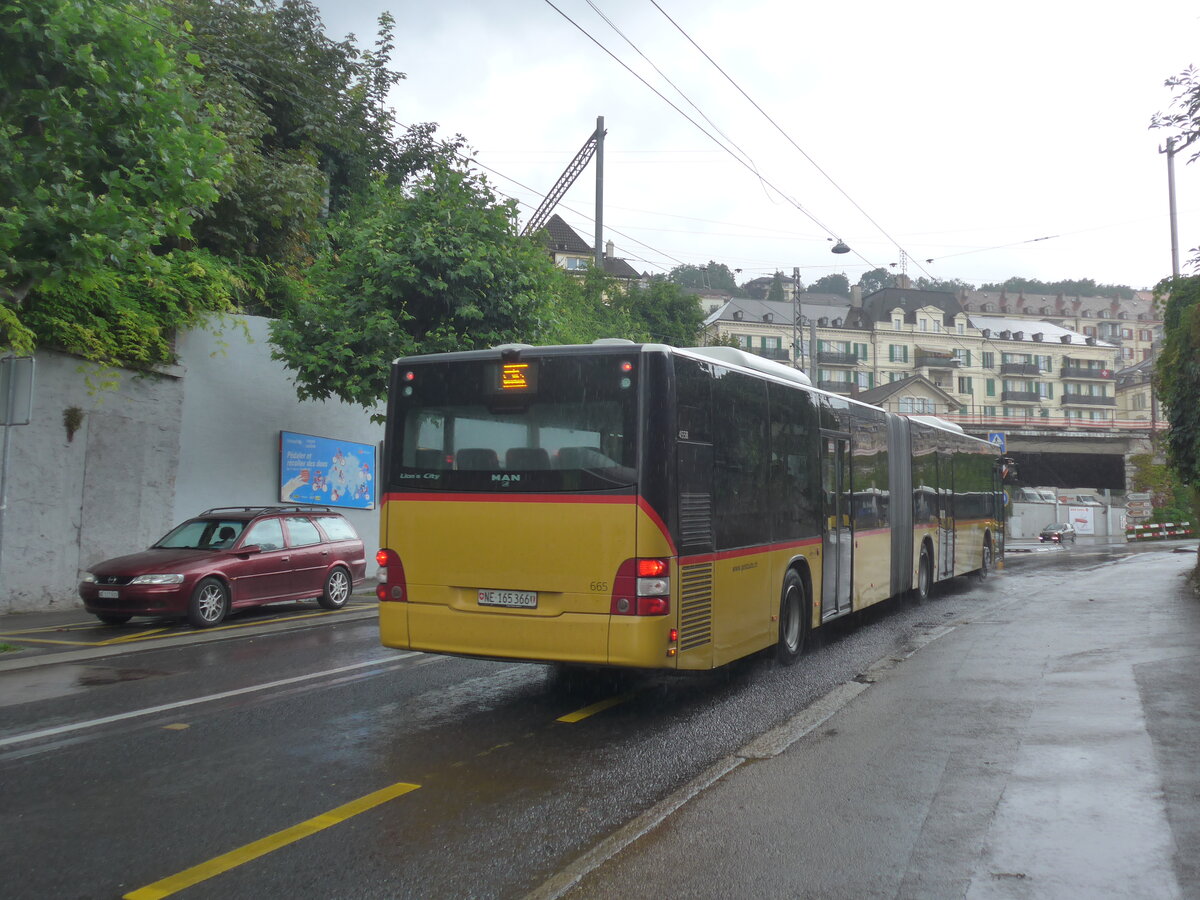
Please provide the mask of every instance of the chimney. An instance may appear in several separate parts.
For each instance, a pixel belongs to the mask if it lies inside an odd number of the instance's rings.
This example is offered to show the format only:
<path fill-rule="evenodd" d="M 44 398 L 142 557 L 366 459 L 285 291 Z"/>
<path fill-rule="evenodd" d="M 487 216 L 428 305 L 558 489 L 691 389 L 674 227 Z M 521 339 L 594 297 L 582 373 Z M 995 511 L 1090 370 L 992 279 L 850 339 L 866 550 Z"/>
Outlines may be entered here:
<path fill-rule="evenodd" d="M 615 248 L 614 243 L 611 239 L 606 242 L 605 249 L 605 257 L 609 259 L 613 259 Z"/>
<path fill-rule="evenodd" d="M 853 308 L 861 308 L 863 305 L 862 289 L 860 285 L 852 285 L 850 291 L 850 306 Z"/>

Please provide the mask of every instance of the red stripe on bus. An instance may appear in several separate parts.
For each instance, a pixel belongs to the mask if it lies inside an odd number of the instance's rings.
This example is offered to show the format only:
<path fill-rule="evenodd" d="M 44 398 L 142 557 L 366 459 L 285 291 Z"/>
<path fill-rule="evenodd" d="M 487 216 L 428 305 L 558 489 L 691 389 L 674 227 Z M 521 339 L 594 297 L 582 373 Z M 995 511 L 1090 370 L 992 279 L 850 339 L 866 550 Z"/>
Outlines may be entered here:
<path fill-rule="evenodd" d="M 679 558 L 680 565 L 711 561 L 730 559 L 821 544 L 822 539 L 819 537 L 800 540 L 762 545 L 751 547 L 693 555 Z"/>

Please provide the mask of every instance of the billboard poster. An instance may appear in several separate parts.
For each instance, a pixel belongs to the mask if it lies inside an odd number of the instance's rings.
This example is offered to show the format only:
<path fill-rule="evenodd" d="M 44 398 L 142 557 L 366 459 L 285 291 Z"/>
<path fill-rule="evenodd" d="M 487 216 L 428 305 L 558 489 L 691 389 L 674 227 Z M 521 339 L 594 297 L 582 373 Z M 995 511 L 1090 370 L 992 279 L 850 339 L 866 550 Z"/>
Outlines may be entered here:
<path fill-rule="evenodd" d="M 1085 506 L 1070 506 L 1068 509 L 1069 521 L 1074 527 L 1077 534 L 1082 535 L 1095 535 L 1094 516 L 1094 508 Z"/>
<path fill-rule="evenodd" d="M 375 445 L 337 439 L 280 431 L 280 502 L 313 504 L 362 509 L 375 509 L 376 450 Z"/>

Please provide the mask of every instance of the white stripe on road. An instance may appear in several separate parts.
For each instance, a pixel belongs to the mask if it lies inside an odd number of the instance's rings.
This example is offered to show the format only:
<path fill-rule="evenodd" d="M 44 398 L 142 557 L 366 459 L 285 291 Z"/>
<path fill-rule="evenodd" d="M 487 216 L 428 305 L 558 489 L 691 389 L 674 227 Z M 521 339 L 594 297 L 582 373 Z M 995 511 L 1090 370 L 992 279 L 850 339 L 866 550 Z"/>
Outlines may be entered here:
<path fill-rule="evenodd" d="M 0 748 L 104 725 L 228 698 L 271 689 L 387 663 L 419 655 L 415 652 L 407 652 L 327 670 L 190 699 L 56 727 L 0 739 Z"/>

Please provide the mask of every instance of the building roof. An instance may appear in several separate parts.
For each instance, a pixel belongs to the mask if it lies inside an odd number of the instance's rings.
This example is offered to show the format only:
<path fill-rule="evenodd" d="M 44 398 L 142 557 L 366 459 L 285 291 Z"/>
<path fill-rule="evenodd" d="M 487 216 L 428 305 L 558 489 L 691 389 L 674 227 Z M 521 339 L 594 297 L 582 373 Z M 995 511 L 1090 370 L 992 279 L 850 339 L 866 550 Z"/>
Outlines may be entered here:
<path fill-rule="evenodd" d="M 881 405 L 885 400 L 902 393 L 906 396 L 912 396 L 914 388 L 924 388 L 926 393 L 932 393 L 940 398 L 942 402 L 956 407 L 960 404 L 957 399 L 923 375 L 915 374 L 903 379 L 862 391 L 855 395 L 855 399 L 874 405 Z"/>
<path fill-rule="evenodd" d="M 603 264 L 605 273 L 614 277 L 631 280 L 636 280 L 642 277 L 626 260 L 619 258 L 612 258 L 605 256 L 603 260 Z"/>
<path fill-rule="evenodd" d="M 917 310 L 931 306 L 942 309 L 944 324 L 950 324 L 954 316 L 965 311 L 956 295 L 950 292 L 921 290 L 889 287 L 874 292 L 863 298 L 861 309 L 857 309 L 850 317 L 854 327 L 871 327 L 871 323 L 890 321 L 893 309 L 903 309 L 906 322 L 915 323 Z"/>
<path fill-rule="evenodd" d="M 1028 294 L 1021 292 L 1000 291 L 964 291 L 960 296 L 961 304 L 969 311 L 983 311 L 984 304 L 992 305 L 992 311 L 1001 314 L 1100 318 L 1099 313 L 1107 311 L 1114 320 L 1123 312 L 1128 320 L 1147 321 L 1161 321 L 1161 315 L 1154 309 L 1153 292 L 1136 291 L 1133 298 L 1117 300 L 1109 297 L 1091 297 L 1056 294 Z"/>
<path fill-rule="evenodd" d="M 1013 339 L 1031 343 L 1039 343 L 1033 335 L 1042 334 L 1042 343 L 1053 344 L 1058 343 L 1096 347 L 1105 350 L 1117 350 L 1116 345 L 1098 338 L 1091 338 L 1046 320 L 1035 320 L 989 315 L 979 315 L 972 313 L 968 317 L 972 326 L 981 330 L 989 330 L 991 339 L 1000 338 L 1001 332 L 1010 332 Z M 1015 336 L 1021 334 L 1020 339 Z"/>
<path fill-rule="evenodd" d="M 560 252 L 594 254 L 594 248 L 588 245 L 559 215 L 553 214 L 547 222 L 545 228 L 550 237 L 551 250 Z"/>
<path fill-rule="evenodd" d="M 798 296 L 798 302 L 757 300 L 749 298 L 732 298 L 705 320 L 704 325 L 708 326 L 720 321 L 782 325 L 791 326 L 796 312 L 810 323 L 825 318 L 831 321 L 839 319 L 844 322 L 850 307 L 849 299 L 833 294 L 809 294 L 801 292 Z"/>

